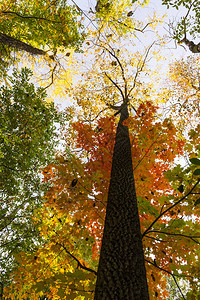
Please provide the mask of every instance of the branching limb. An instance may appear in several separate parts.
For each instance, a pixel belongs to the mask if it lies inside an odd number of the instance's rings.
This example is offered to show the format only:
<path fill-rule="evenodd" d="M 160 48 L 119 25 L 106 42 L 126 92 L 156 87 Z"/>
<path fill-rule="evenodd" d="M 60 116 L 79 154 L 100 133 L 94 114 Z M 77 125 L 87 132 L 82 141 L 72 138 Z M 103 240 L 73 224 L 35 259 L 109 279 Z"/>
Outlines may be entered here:
<path fill-rule="evenodd" d="M 125 74 L 124 69 L 121 62 L 118 57 L 115 53 L 114 49 L 111 48 L 111 46 L 109 47 L 113 50 L 112 51 L 110 50 L 106 47 L 102 45 L 100 45 L 100 47 L 107 51 L 117 62 L 121 70 L 122 78 L 124 82 L 125 90 L 125 91 L 124 95 L 122 91 L 123 97 L 123 99 L 126 99 L 127 97 L 127 81 L 125 77 Z M 95 43 L 94 45 L 96 45 Z M 99 46 L 98 44 L 97 46 Z M 114 82 L 113 83 L 114 85 Z"/>
<path fill-rule="evenodd" d="M 58 246 L 59 245 L 64 249 L 66 253 L 76 261 L 78 265 L 77 267 L 93 273 L 96 275 L 97 275 L 97 272 L 94 270 L 85 266 L 72 254 L 68 251 L 64 244 L 59 244 L 58 242 Z"/>
<path fill-rule="evenodd" d="M 194 3 L 195 2 L 197 1 L 195 0 L 191 3 L 190 7 L 189 7 L 187 12 L 183 20 L 184 26 L 184 36 L 186 39 L 186 20 Z"/>
<path fill-rule="evenodd" d="M 148 153 L 152 147 L 157 141 L 160 135 L 160 133 L 157 137 L 152 143 L 143 156 L 138 162 L 134 169 L 133 170 L 134 172 L 137 168 L 141 163 Z"/>
<path fill-rule="evenodd" d="M 57 65 L 57 63 L 56 63 L 51 73 L 50 79 L 51 77 L 51 81 L 45 88 L 44 86 L 44 90 L 50 87 L 54 82 L 54 75 Z"/>
<path fill-rule="evenodd" d="M 172 205 L 167 209 L 160 214 L 150 225 L 144 232 L 142 235 L 143 238 L 150 230 L 157 221 L 165 214 L 180 203 L 189 196 L 198 184 L 200 181 L 199 179 L 196 183 L 188 193 Z"/>
<path fill-rule="evenodd" d="M 106 76 L 113 84 L 120 92 L 122 96 L 123 100 L 124 101 L 125 101 L 125 97 L 122 90 L 121 89 L 117 84 L 117 83 L 113 81 L 111 77 L 109 75 L 108 76 L 106 72 L 104 73 Z"/>
<path fill-rule="evenodd" d="M 118 20 L 114 20 L 118 22 L 116 23 L 118 23 L 128 28 L 139 32 L 144 33 L 144 31 L 149 25 L 153 24 L 153 22 L 149 22 L 141 29 L 131 26 L 129 26 L 126 24 Z"/>
<path fill-rule="evenodd" d="M 183 294 L 179 285 L 175 277 L 177 275 L 175 275 L 169 271 L 161 267 L 159 267 L 156 263 L 156 265 L 152 262 L 146 259 L 144 260 L 158 269 L 162 271 L 167 273 L 173 277 L 173 281 L 174 280 L 177 287 L 183 299 L 186 300 L 186 299 Z"/>
<path fill-rule="evenodd" d="M 188 47 L 192 53 L 200 53 L 200 43 L 196 44 L 192 41 L 189 41 L 186 37 L 186 31 L 187 33 L 186 26 L 186 20 L 191 10 L 193 5 L 196 1 L 197 0 L 194 0 L 191 4 L 184 18 L 183 17 L 184 31 L 184 38 L 182 40 L 178 41 L 178 44 L 182 44 L 183 42 L 187 47 L 188 45 Z"/>
<path fill-rule="evenodd" d="M 91 120 L 84 120 L 84 122 L 89 122 L 90 124 L 94 121 L 99 117 L 101 113 L 109 109 L 108 107 L 107 107 L 103 109 Z"/>
<path fill-rule="evenodd" d="M 189 41 L 185 36 L 184 39 L 183 39 L 179 42 L 180 43 L 178 44 L 183 43 L 188 46 L 191 52 L 194 53 L 200 53 L 200 43 L 196 44 L 192 41 Z"/>

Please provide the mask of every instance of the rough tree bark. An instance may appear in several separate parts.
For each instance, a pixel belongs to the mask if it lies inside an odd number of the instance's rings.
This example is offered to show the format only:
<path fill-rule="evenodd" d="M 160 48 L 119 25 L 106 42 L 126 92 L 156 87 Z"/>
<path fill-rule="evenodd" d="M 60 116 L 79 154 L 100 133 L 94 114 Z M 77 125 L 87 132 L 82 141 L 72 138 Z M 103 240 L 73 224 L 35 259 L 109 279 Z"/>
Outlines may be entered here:
<path fill-rule="evenodd" d="M 121 111 L 121 115 L 117 130 L 112 165 L 111 176 L 107 204 L 106 216 L 100 256 L 94 300 L 149 300 L 143 249 L 138 211 L 133 172 L 131 153 L 131 148 L 128 127 L 123 125 L 123 121 L 128 118 L 128 112 L 127 105 L 124 105 Z"/>
<path fill-rule="evenodd" d="M 33 55 L 45 55 L 46 53 L 46 52 L 40 49 L 34 47 L 26 43 L 14 38 L 0 32 L 0 43 L 1 43 L 9 47 L 14 48 L 19 51 L 20 50 L 26 51 L 27 52 Z"/>
<path fill-rule="evenodd" d="M 196 44 L 192 41 L 189 41 L 186 37 L 180 41 L 179 44 L 182 44 L 183 43 L 188 46 L 190 51 L 193 53 L 200 53 L 200 43 Z"/>

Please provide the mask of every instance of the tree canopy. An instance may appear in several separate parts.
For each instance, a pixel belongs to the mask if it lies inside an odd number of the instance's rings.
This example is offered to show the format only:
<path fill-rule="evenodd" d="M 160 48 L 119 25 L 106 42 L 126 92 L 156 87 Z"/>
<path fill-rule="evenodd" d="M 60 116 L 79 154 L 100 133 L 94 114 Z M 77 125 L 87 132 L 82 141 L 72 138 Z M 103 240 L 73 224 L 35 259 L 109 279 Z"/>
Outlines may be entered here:
<path fill-rule="evenodd" d="M 1 73 L 5 74 L 5 69 L 17 59 L 15 53 L 24 52 L 34 56 L 43 56 L 47 59 L 53 60 L 56 59 L 56 54 L 61 51 L 65 54 L 68 53 L 68 48 L 71 49 L 79 50 L 84 38 L 83 26 L 81 25 L 80 14 L 76 7 L 77 6 L 68 5 L 67 0 L 53 1 L 55 0 L 43 1 L 32 0 L 22 1 L 12 1 L 1 1 L 0 6 L 0 13 L 1 17 L 0 26 L 0 43 L 1 65 Z"/>
<path fill-rule="evenodd" d="M 188 46 L 191 52 L 196 53 L 200 53 L 200 43 L 198 39 L 199 39 L 200 29 L 200 21 L 199 23 L 200 17 L 200 13 L 199 8 L 200 4 L 199 0 L 192 1 L 188 0 L 185 1 L 181 0 L 162 0 L 162 3 L 168 7 L 166 8 L 172 7 L 177 9 L 178 10 L 183 10 L 183 16 L 177 22 L 177 24 L 173 24 L 173 23 L 172 19 L 171 22 L 172 22 L 170 26 L 172 31 L 173 38 L 176 39 L 179 44 L 183 43 Z M 194 41 L 197 40 L 197 42 Z"/>
<path fill-rule="evenodd" d="M 2 299 L 94 299 L 96 280 L 102 273 L 98 268 L 102 238 L 111 182 L 117 126 L 122 126 L 130 139 L 130 158 L 128 166 L 133 170 L 136 193 L 134 199 L 141 230 L 135 232 L 143 241 L 139 248 L 144 255 L 146 274 L 150 299 L 171 299 L 176 296 L 185 299 L 198 299 L 200 294 L 199 277 L 200 242 L 199 229 L 200 186 L 199 107 L 199 58 L 196 52 L 189 57 L 175 60 L 170 64 L 168 73 L 161 76 L 158 66 L 163 66 L 162 50 L 166 44 L 165 38 L 160 36 L 159 29 L 162 24 L 162 18 L 155 15 L 141 21 L 137 16 L 138 8 L 142 12 L 148 9 L 148 1 L 139 2 L 126 0 L 105 1 L 101 0 L 94 4 L 89 13 L 81 10 L 78 5 L 72 6 L 65 1 L 9 1 L 1 4 L 0 48 L 2 52 L 2 70 L 6 72 L 6 78 L 0 89 L 0 193 L 1 211 L 0 266 L 2 271 L 0 281 Z M 48 82 L 36 81 L 31 71 L 26 68 L 7 72 L 5 67 L 12 66 L 16 54 L 22 66 L 24 57 L 20 55 L 21 51 L 44 57 L 54 74 L 56 67 L 58 80 L 64 75 L 60 73 L 61 54 L 70 58 L 68 65 L 62 64 L 70 83 L 63 86 L 68 104 L 61 114 L 54 103 L 48 101 Z M 198 28 L 187 23 L 192 9 L 197 16 L 199 10 L 194 1 L 163 1 L 163 5 L 186 8 L 186 13 L 177 28 L 176 40 L 190 39 L 193 33 L 198 39 Z M 125 246 L 134 238 L 127 234 L 117 236 L 120 226 L 116 223 L 113 245 L 120 238 Z M 83 33 L 84 17 L 88 19 L 87 36 Z M 131 205 L 124 203 L 123 211 L 127 217 Z M 58 83 L 53 76 L 50 85 L 55 87 L 59 92 Z M 109 227 L 116 222 L 113 212 Z M 115 268 L 122 267 L 121 262 L 116 259 Z M 128 108 L 124 120 L 121 112 Z M 153 41 L 148 42 L 149 31 Z M 25 63 L 31 64 L 31 60 L 26 59 Z M 119 157 L 123 165 L 123 154 Z M 117 189 L 116 197 L 122 192 Z M 117 216 L 121 209 L 118 205 Z M 104 254 L 104 261 L 109 256 Z M 70 67 L 71 73 L 65 70 Z"/>
<path fill-rule="evenodd" d="M 5 277 L 10 274 L 12 263 L 15 253 L 25 249 L 33 249 L 36 242 L 39 237 L 39 233 L 32 220 L 33 211 L 41 205 L 44 192 L 46 188 L 42 182 L 41 173 L 41 169 L 53 159 L 54 155 L 57 137 L 55 124 L 61 121 L 61 115 L 52 103 L 45 102 L 46 93 L 42 88 L 35 89 L 34 85 L 30 81 L 31 72 L 27 69 L 22 69 L 21 74 L 15 70 L 9 80 L 9 85 L 4 85 L 0 87 L 0 110 L 1 114 L 0 125 L 0 186 L 1 218 L 0 230 L 1 232 L 0 244 L 1 260 L 1 282 L 4 283 Z"/>

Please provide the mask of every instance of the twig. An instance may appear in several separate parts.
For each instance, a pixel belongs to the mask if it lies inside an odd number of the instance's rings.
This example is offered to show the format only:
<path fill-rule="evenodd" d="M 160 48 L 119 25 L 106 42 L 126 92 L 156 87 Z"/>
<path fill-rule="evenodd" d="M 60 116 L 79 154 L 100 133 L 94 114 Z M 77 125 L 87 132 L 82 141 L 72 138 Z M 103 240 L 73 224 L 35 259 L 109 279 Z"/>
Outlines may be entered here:
<path fill-rule="evenodd" d="M 199 242 L 194 239 L 196 238 L 200 238 L 200 236 L 191 236 L 179 233 L 174 233 L 166 232 L 155 230 L 150 230 L 152 231 L 148 231 L 148 233 L 158 233 L 167 235 L 178 236 L 187 238 L 193 240 L 195 243 L 200 244 Z"/>

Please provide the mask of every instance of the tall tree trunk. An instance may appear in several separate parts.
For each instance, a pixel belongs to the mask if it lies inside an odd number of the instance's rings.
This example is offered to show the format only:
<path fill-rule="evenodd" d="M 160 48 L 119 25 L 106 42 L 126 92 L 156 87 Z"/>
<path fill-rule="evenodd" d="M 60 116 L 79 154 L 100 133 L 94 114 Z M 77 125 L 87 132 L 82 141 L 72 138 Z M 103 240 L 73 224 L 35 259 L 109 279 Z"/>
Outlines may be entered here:
<path fill-rule="evenodd" d="M 128 110 L 126 104 L 122 109 L 120 119 L 117 130 L 113 157 L 110 183 L 108 195 L 106 215 L 99 265 L 97 275 L 97 280 L 94 300 L 147 300 L 149 299 L 143 250 L 139 218 L 133 173 L 131 153 L 131 148 L 128 127 L 123 125 L 123 121 L 128 118 Z"/>

